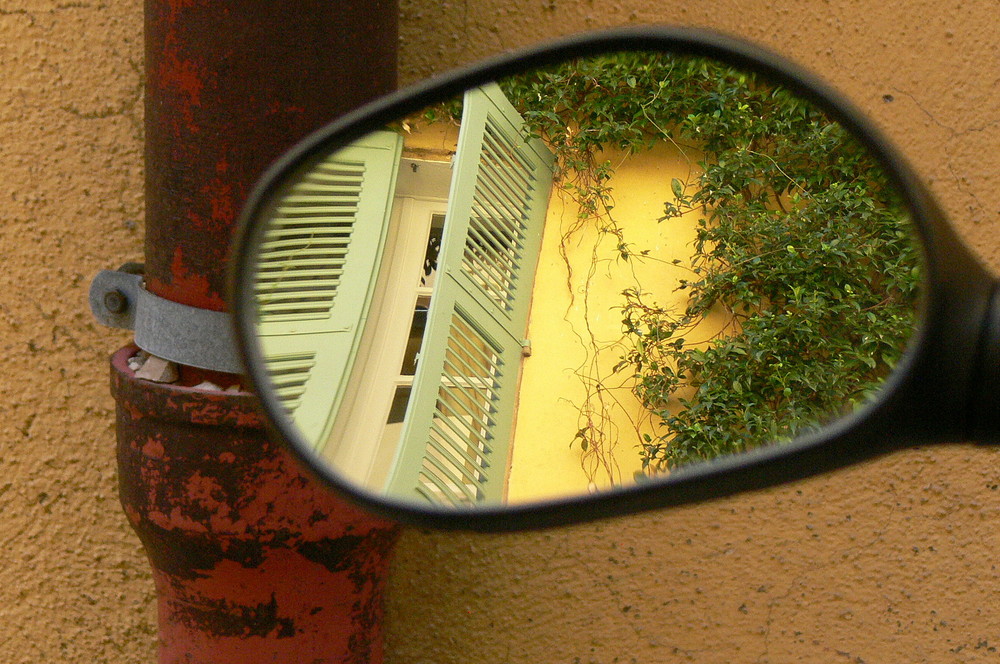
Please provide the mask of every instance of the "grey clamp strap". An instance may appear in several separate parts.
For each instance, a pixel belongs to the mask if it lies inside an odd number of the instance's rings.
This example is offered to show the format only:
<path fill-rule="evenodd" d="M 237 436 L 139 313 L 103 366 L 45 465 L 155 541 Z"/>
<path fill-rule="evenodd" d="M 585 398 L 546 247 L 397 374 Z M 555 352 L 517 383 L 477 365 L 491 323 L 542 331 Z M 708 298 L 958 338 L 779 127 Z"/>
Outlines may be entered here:
<path fill-rule="evenodd" d="M 242 365 L 236 353 L 231 320 L 228 313 L 188 306 L 155 295 L 144 288 L 140 265 L 128 264 L 116 271 L 102 270 L 92 281 L 89 293 L 90 308 L 97 320 L 105 326 L 133 330 L 136 345 L 153 355 L 184 365 L 230 373 L 242 373 Z"/>

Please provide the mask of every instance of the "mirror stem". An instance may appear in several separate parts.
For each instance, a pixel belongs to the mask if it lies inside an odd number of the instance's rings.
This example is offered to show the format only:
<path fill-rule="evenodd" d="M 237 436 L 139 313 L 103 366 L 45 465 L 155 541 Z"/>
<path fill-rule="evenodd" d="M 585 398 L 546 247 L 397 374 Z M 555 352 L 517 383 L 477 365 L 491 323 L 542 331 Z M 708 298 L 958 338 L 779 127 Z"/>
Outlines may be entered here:
<path fill-rule="evenodd" d="M 1000 431 L 1000 375 L 1000 281 L 994 280 L 993 288 L 980 342 L 977 361 L 973 364 L 979 371 L 971 392 L 976 399 L 972 406 L 971 436 L 977 441 L 989 445 L 1000 444 L 1000 439 L 995 432 Z"/>

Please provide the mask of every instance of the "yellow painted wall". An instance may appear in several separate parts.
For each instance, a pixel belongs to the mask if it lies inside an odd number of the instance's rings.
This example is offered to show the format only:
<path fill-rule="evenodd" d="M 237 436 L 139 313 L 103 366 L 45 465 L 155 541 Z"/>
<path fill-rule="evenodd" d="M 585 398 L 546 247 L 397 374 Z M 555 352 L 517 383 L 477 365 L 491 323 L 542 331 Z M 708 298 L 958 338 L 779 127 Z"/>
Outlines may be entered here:
<path fill-rule="evenodd" d="M 622 359 L 622 290 L 635 287 L 649 294 L 649 301 L 683 312 L 687 292 L 676 290 L 680 279 L 692 277 L 684 267 L 692 254 L 698 213 L 658 223 L 665 201 L 672 200 L 671 182 L 674 177 L 687 182 L 697 175 L 698 154 L 684 154 L 667 144 L 637 155 L 609 153 L 603 156 L 615 166 L 610 184 L 615 204 L 610 217 L 578 223 L 578 207 L 569 191 L 556 184 L 551 198 L 533 290 L 527 337 L 531 342 L 532 354 L 523 362 L 508 488 L 509 503 L 575 495 L 632 483 L 635 472 L 641 472 L 640 441 L 643 434 L 657 435 L 656 424 L 631 392 L 631 366 L 616 375 L 612 368 Z M 598 224 L 615 222 L 633 253 L 650 252 L 646 258 L 620 259 L 617 237 L 598 231 Z M 576 435 L 589 421 L 603 434 L 584 451 Z M 592 387 L 597 382 L 606 389 L 600 393 Z M 671 263 L 680 258 L 681 266 Z"/>
<path fill-rule="evenodd" d="M 956 447 L 910 451 L 808 482 L 694 507 L 526 534 L 486 535 L 408 531 L 401 540 L 392 572 L 387 623 L 387 664 L 483 662 L 521 664 L 725 662 L 995 662 L 1000 622 L 996 569 L 1000 515 L 1000 455 L 987 448 Z M 0 663 L 143 664 L 155 662 L 155 599 L 146 560 L 118 507 L 107 356 L 128 338 L 93 324 L 84 304 L 86 284 L 95 271 L 141 257 L 142 213 L 141 3 L 114 0 L 98 3 L 13 0 L 0 9 L 0 359 L 0 543 Z M 841 1 L 681 0 L 469 0 L 462 2 L 401 0 L 400 63 L 408 81 L 520 45 L 600 26 L 657 22 L 710 27 L 753 39 L 815 71 L 871 116 L 905 153 L 960 231 L 993 268 L 1000 267 L 1000 109 L 997 103 L 1000 29 L 994 0 L 953 3 L 919 0 Z"/>
<path fill-rule="evenodd" d="M 458 137 L 459 124 L 442 121 L 428 122 L 419 118 L 409 120 L 403 128 L 404 146 L 404 157 L 420 158 L 436 161 L 447 161 L 455 153 Z"/>

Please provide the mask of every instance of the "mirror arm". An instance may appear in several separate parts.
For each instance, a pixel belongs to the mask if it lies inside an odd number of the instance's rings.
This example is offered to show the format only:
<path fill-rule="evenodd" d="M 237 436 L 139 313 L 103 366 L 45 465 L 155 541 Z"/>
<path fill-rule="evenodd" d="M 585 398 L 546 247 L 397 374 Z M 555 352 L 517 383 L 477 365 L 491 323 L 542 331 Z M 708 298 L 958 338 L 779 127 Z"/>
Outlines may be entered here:
<path fill-rule="evenodd" d="M 1000 281 L 994 280 L 989 305 L 985 319 L 976 359 L 977 374 L 973 378 L 972 393 L 973 397 L 971 427 L 971 432 L 976 442 L 991 445 L 1000 444 L 1000 386 Z"/>

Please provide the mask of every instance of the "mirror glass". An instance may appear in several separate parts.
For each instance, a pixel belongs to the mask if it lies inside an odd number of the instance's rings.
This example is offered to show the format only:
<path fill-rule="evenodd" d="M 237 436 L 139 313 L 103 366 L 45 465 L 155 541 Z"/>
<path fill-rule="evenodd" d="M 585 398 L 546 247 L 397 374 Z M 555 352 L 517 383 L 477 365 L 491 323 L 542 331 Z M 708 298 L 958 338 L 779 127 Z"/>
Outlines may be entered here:
<path fill-rule="evenodd" d="M 876 395 L 915 331 L 922 273 L 921 247 L 895 184 L 868 149 L 811 102 L 756 75 L 706 58 L 632 51 L 582 58 L 489 83 L 414 113 L 347 144 L 341 142 L 286 171 L 259 210 L 252 249 L 255 341 L 266 366 L 256 368 L 263 396 L 293 424 L 306 454 L 354 486 L 398 500 L 460 508 L 566 498 L 669 477 L 676 469 L 767 445 L 792 445 L 795 438 L 850 414 Z"/>

